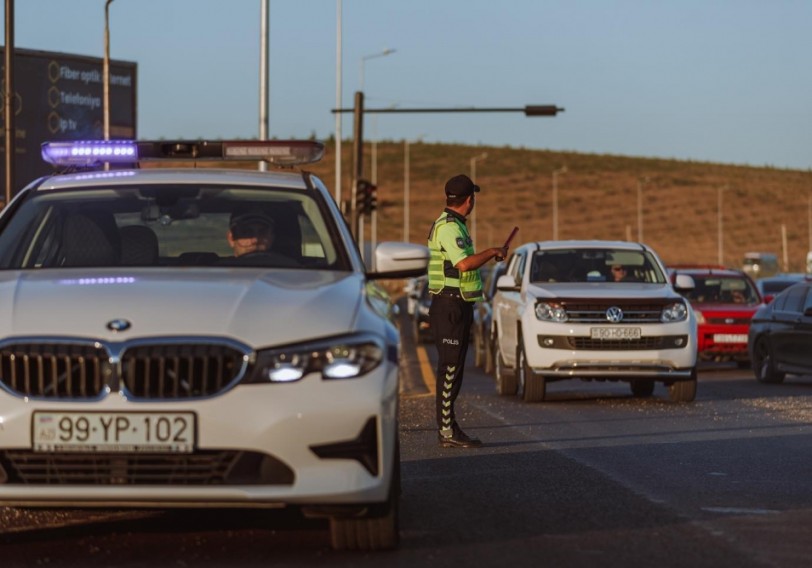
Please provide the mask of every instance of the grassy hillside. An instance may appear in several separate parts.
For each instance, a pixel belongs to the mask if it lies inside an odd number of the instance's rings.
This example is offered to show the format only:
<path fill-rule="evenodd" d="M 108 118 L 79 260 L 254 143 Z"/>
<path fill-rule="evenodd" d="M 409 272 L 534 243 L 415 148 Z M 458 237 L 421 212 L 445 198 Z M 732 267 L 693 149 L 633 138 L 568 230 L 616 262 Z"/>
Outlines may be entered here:
<path fill-rule="evenodd" d="M 499 245 L 515 223 L 521 227 L 516 242 L 552 238 L 552 172 L 565 165 L 568 172 L 558 175 L 559 239 L 637 239 L 637 209 L 638 179 L 642 181 L 643 241 L 655 248 L 666 263 L 717 263 L 719 251 L 718 196 L 722 187 L 722 251 L 724 265 L 739 266 L 745 250 L 774 252 L 783 260 L 782 226 L 786 232 L 788 271 L 803 271 L 810 244 L 809 196 L 812 191 L 812 173 L 806 171 L 725 165 L 699 162 L 493 147 L 416 143 L 410 144 L 410 241 L 424 242 L 430 225 L 443 207 L 443 184 L 455 173 L 470 173 L 470 158 L 487 151 L 487 159 L 477 161 L 477 182 L 483 189 L 477 198 L 477 248 Z M 378 240 L 401 240 L 403 236 L 404 144 L 400 142 L 379 142 L 378 148 Z M 310 167 L 332 188 L 335 180 L 335 150 L 330 144 L 323 161 Z M 342 148 L 343 198 L 349 198 L 352 166 L 352 143 L 345 143 Z M 364 163 L 368 178 L 371 170 L 370 144 L 366 145 Z"/>

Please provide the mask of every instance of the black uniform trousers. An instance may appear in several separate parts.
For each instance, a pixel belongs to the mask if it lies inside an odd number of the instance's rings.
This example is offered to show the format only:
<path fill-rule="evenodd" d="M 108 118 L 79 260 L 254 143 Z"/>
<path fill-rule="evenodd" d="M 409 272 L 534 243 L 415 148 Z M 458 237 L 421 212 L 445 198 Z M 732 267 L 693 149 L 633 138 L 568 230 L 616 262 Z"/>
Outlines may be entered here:
<path fill-rule="evenodd" d="M 438 363 L 436 375 L 436 411 L 438 428 L 442 431 L 451 430 L 455 425 L 454 403 L 459 393 L 463 379 L 464 366 L 467 353 L 473 317 L 473 302 L 464 301 L 458 294 L 442 292 L 433 296 L 429 314 L 430 326 L 438 354 Z"/>

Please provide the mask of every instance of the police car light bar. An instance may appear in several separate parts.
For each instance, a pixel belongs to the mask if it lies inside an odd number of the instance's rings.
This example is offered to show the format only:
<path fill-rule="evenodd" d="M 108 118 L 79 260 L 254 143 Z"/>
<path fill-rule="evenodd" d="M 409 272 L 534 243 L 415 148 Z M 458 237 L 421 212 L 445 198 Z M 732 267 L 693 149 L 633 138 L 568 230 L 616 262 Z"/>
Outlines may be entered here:
<path fill-rule="evenodd" d="M 136 144 L 131 141 L 114 140 L 116 141 L 64 141 L 46 142 L 42 144 L 41 153 L 44 160 L 49 163 L 60 166 L 85 166 L 104 163 L 134 163 L 138 160 Z"/>
<path fill-rule="evenodd" d="M 91 167 L 107 163 L 130 164 L 147 160 L 181 160 L 262 161 L 281 166 L 294 166 L 317 162 L 322 158 L 325 150 L 322 143 L 314 141 L 286 140 L 258 141 L 131 141 L 114 140 L 110 141 L 68 141 L 48 142 L 42 143 L 42 156 L 45 161 L 57 166 L 78 166 Z"/>

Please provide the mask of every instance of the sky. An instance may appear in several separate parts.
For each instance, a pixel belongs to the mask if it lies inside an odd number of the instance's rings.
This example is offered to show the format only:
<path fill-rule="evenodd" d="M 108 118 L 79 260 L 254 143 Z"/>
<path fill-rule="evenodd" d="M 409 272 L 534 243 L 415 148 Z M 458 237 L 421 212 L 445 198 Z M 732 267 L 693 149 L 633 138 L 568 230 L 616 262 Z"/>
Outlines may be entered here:
<path fill-rule="evenodd" d="M 351 107 L 363 73 L 366 108 L 485 107 L 521 108 L 529 104 L 554 104 L 566 110 L 555 117 L 525 117 L 523 113 L 389 114 L 365 119 L 365 138 L 453 143 L 714 162 L 806 170 L 812 168 L 812 75 L 808 59 L 812 51 L 812 0 L 341 0 L 341 107 Z M 260 0 L 114 0 L 110 6 L 110 57 L 138 63 L 138 133 L 140 138 L 251 138 L 259 135 Z M 337 97 L 337 0 L 269 0 L 269 133 L 276 138 L 316 137 L 324 140 L 335 134 Z M 15 5 L 15 47 L 102 57 L 104 53 L 104 0 L 16 0 Z M 352 136 L 352 115 L 341 121 L 344 140 Z"/>

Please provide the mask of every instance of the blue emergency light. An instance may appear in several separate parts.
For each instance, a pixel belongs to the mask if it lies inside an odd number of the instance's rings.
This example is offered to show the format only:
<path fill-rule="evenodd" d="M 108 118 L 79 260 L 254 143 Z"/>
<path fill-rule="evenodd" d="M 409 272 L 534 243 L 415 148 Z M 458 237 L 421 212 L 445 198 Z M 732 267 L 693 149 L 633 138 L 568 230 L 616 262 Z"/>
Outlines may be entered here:
<path fill-rule="evenodd" d="M 59 167 L 97 167 L 105 163 L 116 164 L 132 164 L 148 160 L 175 160 L 262 161 L 281 166 L 294 166 L 317 162 L 323 157 L 325 149 L 322 143 L 308 140 L 232 141 L 160 141 L 97 140 L 93 141 L 56 141 L 43 143 L 41 150 L 43 160 Z"/>

